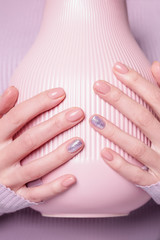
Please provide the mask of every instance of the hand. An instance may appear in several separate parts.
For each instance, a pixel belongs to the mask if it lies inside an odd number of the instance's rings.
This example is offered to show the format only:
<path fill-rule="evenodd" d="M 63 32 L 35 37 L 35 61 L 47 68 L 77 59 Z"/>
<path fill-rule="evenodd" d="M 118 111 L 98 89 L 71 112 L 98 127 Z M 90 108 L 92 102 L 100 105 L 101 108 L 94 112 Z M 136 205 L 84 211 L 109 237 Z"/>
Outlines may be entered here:
<path fill-rule="evenodd" d="M 0 97 L 0 117 L 1 115 L 0 124 L 0 183 L 14 191 L 19 195 L 28 200 L 34 202 L 41 202 L 62 192 L 68 189 L 72 184 L 76 183 L 76 177 L 70 174 L 63 175 L 48 184 L 44 184 L 35 187 L 27 188 L 25 184 L 41 177 L 65 163 L 79 153 L 84 148 L 84 143 L 82 139 L 75 137 L 65 142 L 52 152 L 45 156 L 22 166 L 20 162 L 26 156 L 49 140 L 53 138 L 57 135 L 76 125 L 84 119 L 84 112 L 79 108 L 71 108 L 57 114 L 48 120 L 26 131 L 18 137 L 14 139 L 14 135 L 28 122 L 40 114 L 55 107 L 63 101 L 65 97 L 65 93 L 62 88 L 57 88 L 43 92 L 26 101 L 15 106 L 15 104 L 18 98 L 18 90 L 12 86 Z"/>
<path fill-rule="evenodd" d="M 103 136 L 116 144 L 125 151 L 147 167 L 147 171 L 124 160 L 121 156 L 111 149 L 104 148 L 101 153 L 102 157 L 108 165 L 122 176 L 133 183 L 143 186 L 154 184 L 160 181 L 160 122 L 157 120 L 160 116 L 160 88 L 146 80 L 139 74 L 133 70 L 119 63 L 114 66 L 113 71 L 117 78 L 124 84 L 131 89 L 150 105 L 154 112 L 156 113 L 157 117 L 156 117 L 147 109 L 130 98 L 117 88 L 110 84 L 104 81 L 97 81 L 94 85 L 94 90 L 97 95 L 105 101 L 107 102 L 120 111 L 120 112 L 137 125 L 140 129 L 148 138 L 152 143 L 152 148 L 149 147 L 136 138 L 124 132 L 106 119 L 100 115 L 91 116 L 90 121 L 91 126 Z M 152 72 L 157 83 L 160 84 L 160 66 L 158 62 L 154 62 L 152 66 Z"/>

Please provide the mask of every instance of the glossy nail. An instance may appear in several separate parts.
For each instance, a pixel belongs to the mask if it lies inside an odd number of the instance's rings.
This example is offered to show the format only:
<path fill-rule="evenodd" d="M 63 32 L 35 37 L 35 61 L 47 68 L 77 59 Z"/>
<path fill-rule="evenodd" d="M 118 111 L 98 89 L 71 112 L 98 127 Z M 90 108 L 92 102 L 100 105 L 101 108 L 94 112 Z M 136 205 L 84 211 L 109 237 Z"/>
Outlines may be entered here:
<path fill-rule="evenodd" d="M 69 177 L 65 179 L 62 183 L 63 186 L 67 187 L 75 183 L 76 182 L 74 177 Z"/>
<path fill-rule="evenodd" d="M 104 157 L 104 159 L 111 161 L 113 160 L 113 156 L 107 149 L 103 149 L 102 153 L 102 157 Z"/>
<path fill-rule="evenodd" d="M 114 67 L 115 70 L 119 73 L 124 74 L 128 73 L 129 70 L 124 64 L 120 63 L 116 63 Z"/>
<path fill-rule="evenodd" d="M 96 115 L 92 117 L 91 122 L 94 126 L 100 129 L 104 129 L 106 124 L 105 123 L 99 116 Z"/>
<path fill-rule="evenodd" d="M 65 116 L 66 116 L 66 119 L 72 122 L 74 122 L 80 120 L 84 114 L 82 110 L 78 108 L 71 110 L 67 112 Z"/>
<path fill-rule="evenodd" d="M 2 96 L 4 96 L 10 93 L 12 89 L 14 86 L 11 86 L 7 88 L 4 92 Z"/>
<path fill-rule="evenodd" d="M 75 140 L 69 144 L 69 146 L 67 148 L 68 152 L 72 153 L 75 152 L 81 148 L 83 144 L 82 141 L 81 142 L 78 138 L 77 140 Z"/>
<path fill-rule="evenodd" d="M 94 86 L 94 90 L 99 93 L 101 94 L 105 94 L 109 92 L 111 89 L 111 88 L 108 84 L 103 81 L 99 81 L 95 82 Z"/>
<path fill-rule="evenodd" d="M 52 99 L 56 99 L 65 95 L 65 93 L 63 89 L 61 88 L 55 88 L 53 89 L 48 92 L 48 96 L 52 98 Z"/>

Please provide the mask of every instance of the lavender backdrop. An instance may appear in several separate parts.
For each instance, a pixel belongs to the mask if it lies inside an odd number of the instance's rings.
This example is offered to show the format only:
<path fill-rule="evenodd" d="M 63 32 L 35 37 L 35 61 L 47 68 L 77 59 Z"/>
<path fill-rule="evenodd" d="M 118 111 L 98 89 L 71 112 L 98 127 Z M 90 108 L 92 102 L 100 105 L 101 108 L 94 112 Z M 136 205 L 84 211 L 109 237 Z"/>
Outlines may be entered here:
<path fill-rule="evenodd" d="M 42 217 L 39 213 L 28 208 L 12 214 L 4 215 L 0 218 L 0 239 L 7 240 L 13 239 L 20 240 L 20 239 L 27 240 L 49 240 L 53 239 L 60 240 L 66 239 L 87 240 L 123 240 L 160 240 L 160 206 L 157 205 L 151 200 L 148 204 L 133 212 L 127 217 L 91 219 L 70 219 L 48 218 Z M 9 80 L 15 68 L 28 50 L 33 42 L 38 32 L 41 22 L 45 0 L 0 0 L 0 94 L 6 88 Z M 160 33 L 159 29 L 160 23 L 160 0 L 128 0 L 127 2 L 129 17 L 131 28 L 137 41 L 151 62 L 154 60 L 160 60 Z"/>

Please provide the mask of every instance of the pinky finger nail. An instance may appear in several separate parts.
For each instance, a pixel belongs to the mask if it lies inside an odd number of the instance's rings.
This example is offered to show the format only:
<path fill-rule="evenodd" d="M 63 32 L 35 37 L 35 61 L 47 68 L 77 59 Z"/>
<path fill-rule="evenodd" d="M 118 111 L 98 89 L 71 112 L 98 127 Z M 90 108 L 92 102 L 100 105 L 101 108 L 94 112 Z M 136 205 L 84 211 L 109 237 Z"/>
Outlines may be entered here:
<path fill-rule="evenodd" d="M 102 152 L 102 157 L 103 155 L 104 159 L 111 161 L 113 160 L 113 155 L 106 149 L 105 148 Z"/>
<path fill-rule="evenodd" d="M 74 178 L 73 177 L 69 177 L 65 179 L 62 183 L 63 186 L 67 187 L 75 183 L 76 182 Z"/>

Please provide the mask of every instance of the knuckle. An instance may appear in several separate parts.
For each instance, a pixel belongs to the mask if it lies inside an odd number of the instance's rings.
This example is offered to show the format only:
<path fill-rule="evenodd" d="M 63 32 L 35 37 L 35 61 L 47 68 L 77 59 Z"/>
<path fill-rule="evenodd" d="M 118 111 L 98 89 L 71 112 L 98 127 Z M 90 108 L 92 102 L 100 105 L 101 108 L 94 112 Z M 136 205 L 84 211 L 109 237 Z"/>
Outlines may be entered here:
<path fill-rule="evenodd" d="M 146 148 L 144 144 L 140 144 L 140 143 L 137 145 L 132 147 L 134 148 L 132 149 L 134 157 L 138 159 L 142 158 L 142 157 L 144 154 L 146 150 Z"/>
<path fill-rule="evenodd" d="M 121 98 L 123 94 L 122 91 L 115 89 L 114 89 L 111 95 L 111 100 L 116 103 L 116 102 L 120 101 Z"/>
<path fill-rule="evenodd" d="M 43 201 L 37 197 L 34 191 L 28 191 L 27 198 L 30 200 L 28 201 L 34 202 L 38 202 Z"/>
<path fill-rule="evenodd" d="M 107 133 L 107 137 L 111 139 L 114 137 L 117 131 L 116 132 L 116 127 L 112 126 L 113 125 L 108 125 Z"/>
<path fill-rule="evenodd" d="M 38 104 L 40 106 L 40 110 L 43 112 L 46 110 L 48 110 L 49 106 L 48 102 L 49 104 L 48 99 L 45 93 L 43 93 L 45 92 L 41 93 L 37 96 L 35 100 Z"/>
<path fill-rule="evenodd" d="M 133 177 L 132 182 L 135 184 L 139 184 L 140 186 L 143 180 L 144 180 L 144 176 L 143 176 L 141 171 L 137 170 L 136 173 L 137 174 Z"/>
<path fill-rule="evenodd" d="M 117 158 L 115 165 L 114 163 L 114 168 L 119 174 L 123 168 L 123 165 L 120 158 L 119 161 Z"/>
<path fill-rule="evenodd" d="M 22 171 L 21 176 L 22 174 L 23 180 L 24 178 L 26 183 L 27 182 L 37 179 L 35 178 L 40 178 L 41 176 L 39 171 L 35 171 L 35 169 L 30 166 L 30 163 L 29 166 L 25 166 L 21 168 L 23 168 Z"/>
<path fill-rule="evenodd" d="M 8 116 L 10 123 L 11 124 L 16 127 L 22 125 L 23 123 L 23 119 L 19 116 L 18 111 L 16 111 L 15 107 L 11 109 L 8 115 Z"/>
<path fill-rule="evenodd" d="M 33 138 L 33 137 L 29 131 L 28 131 L 22 135 L 21 140 L 21 145 L 27 150 L 34 150 L 36 148 L 36 144 Z"/>
<path fill-rule="evenodd" d="M 133 82 L 137 82 L 141 76 L 140 75 L 138 72 L 134 71 L 132 71 L 131 79 Z"/>
<path fill-rule="evenodd" d="M 153 103 L 158 104 L 159 106 L 160 102 L 160 90 L 156 88 L 153 95 Z"/>
<path fill-rule="evenodd" d="M 60 182 L 56 182 L 52 185 L 51 186 L 51 192 L 53 196 L 54 196 L 62 192 L 62 188 L 59 183 Z"/>
<path fill-rule="evenodd" d="M 58 132 L 62 130 L 63 126 L 59 118 L 57 117 L 56 116 L 53 120 L 53 127 L 57 130 L 55 131 L 59 131 Z"/>
<path fill-rule="evenodd" d="M 60 165 L 66 162 L 67 160 L 67 156 L 65 152 L 61 152 L 63 151 L 61 149 L 57 149 L 53 154 L 54 154 L 54 158 L 57 162 L 59 166 Z"/>
<path fill-rule="evenodd" d="M 138 122 L 141 127 L 145 127 L 145 128 L 153 124 L 154 118 L 154 117 L 148 110 L 144 109 L 142 109 L 139 113 L 137 119 Z"/>

